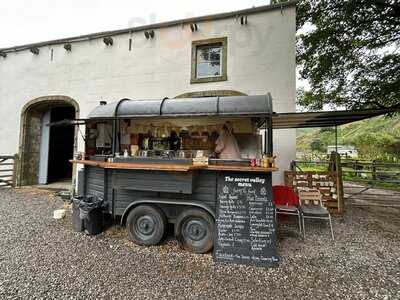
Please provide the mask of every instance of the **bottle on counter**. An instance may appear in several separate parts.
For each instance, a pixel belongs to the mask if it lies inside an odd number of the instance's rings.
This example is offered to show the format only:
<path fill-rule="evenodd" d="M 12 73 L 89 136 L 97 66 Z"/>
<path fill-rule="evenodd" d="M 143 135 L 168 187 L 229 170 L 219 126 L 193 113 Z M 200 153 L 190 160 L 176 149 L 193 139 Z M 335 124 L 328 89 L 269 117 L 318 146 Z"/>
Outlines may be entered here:
<path fill-rule="evenodd" d="M 267 155 L 263 155 L 262 158 L 262 162 L 261 164 L 263 168 L 268 168 L 268 159 Z"/>

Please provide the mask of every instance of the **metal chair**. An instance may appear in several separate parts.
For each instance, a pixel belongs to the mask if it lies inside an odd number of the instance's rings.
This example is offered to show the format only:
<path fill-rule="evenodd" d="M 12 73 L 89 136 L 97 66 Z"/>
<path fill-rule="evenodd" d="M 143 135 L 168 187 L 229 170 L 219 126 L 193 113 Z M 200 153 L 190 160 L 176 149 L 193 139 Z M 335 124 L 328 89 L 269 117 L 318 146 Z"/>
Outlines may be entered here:
<path fill-rule="evenodd" d="M 294 215 L 298 216 L 299 229 L 300 233 L 302 232 L 301 219 L 301 214 L 299 208 L 298 209 L 299 201 L 298 197 L 290 186 L 273 186 L 273 197 L 275 205 L 275 220 L 277 220 L 277 215 L 279 214 L 290 215 Z"/>
<path fill-rule="evenodd" d="M 305 239 L 305 230 L 304 219 L 308 218 L 309 219 L 317 219 L 328 220 L 329 222 L 331 232 L 332 240 L 334 240 L 334 235 L 331 218 L 329 211 L 323 206 L 322 201 L 322 195 L 319 190 L 315 189 L 302 189 L 298 192 L 300 200 L 300 209 L 303 228 L 303 234 Z"/>

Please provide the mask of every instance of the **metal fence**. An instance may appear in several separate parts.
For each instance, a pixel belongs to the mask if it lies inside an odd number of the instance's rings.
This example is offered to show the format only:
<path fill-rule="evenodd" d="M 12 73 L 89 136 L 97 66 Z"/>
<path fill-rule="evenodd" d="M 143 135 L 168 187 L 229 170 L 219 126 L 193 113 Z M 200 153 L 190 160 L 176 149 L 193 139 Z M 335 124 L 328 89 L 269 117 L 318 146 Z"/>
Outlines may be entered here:
<path fill-rule="evenodd" d="M 16 185 L 16 167 L 17 155 L 13 155 L 15 156 L 0 156 L 0 189 L 4 188 L 15 187 Z"/>

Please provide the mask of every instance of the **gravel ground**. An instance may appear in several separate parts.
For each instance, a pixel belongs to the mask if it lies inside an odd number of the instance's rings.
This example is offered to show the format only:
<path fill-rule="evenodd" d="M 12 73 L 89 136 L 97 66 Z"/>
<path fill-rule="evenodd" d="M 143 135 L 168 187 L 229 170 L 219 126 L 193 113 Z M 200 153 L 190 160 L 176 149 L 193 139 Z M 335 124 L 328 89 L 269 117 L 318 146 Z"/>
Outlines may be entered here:
<path fill-rule="evenodd" d="M 393 190 L 377 188 L 369 187 L 359 183 L 349 182 L 344 182 L 344 189 L 345 197 L 349 197 L 350 202 L 355 206 L 378 206 L 395 207 L 400 208 L 400 190 Z"/>
<path fill-rule="evenodd" d="M 304 242 L 298 235 L 295 223 L 280 225 L 278 250 L 282 260 L 278 268 L 261 268 L 218 264 L 213 261 L 211 255 L 195 255 L 179 249 L 173 238 L 167 239 L 162 245 L 153 247 L 141 247 L 130 242 L 124 229 L 112 228 L 99 236 L 91 237 L 71 231 L 70 212 L 65 219 L 57 221 L 52 219 L 53 210 L 65 206 L 64 202 L 48 192 L 29 188 L 16 190 L 0 190 L 0 299 L 23 298 L 127 298 L 141 299 L 160 298 L 181 299 L 185 298 L 252 299 L 268 298 L 287 299 L 296 298 L 375 299 L 400 299 L 400 218 L 398 208 L 349 208 L 344 218 L 334 218 L 334 229 L 337 239 L 336 243 L 331 243 L 328 228 L 322 223 L 310 224 L 307 228 L 309 234 Z"/>

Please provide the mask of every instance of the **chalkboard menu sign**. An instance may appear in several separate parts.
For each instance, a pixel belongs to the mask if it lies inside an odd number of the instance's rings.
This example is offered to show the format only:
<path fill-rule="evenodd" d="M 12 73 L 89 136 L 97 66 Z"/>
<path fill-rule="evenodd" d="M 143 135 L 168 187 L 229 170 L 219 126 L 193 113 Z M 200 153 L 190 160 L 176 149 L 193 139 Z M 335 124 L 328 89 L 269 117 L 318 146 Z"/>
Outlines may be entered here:
<path fill-rule="evenodd" d="M 278 258 L 276 254 L 276 228 L 274 216 L 274 205 L 272 199 L 272 192 L 271 173 L 265 173 L 261 174 L 251 173 L 233 172 L 231 173 L 225 172 L 220 174 L 218 178 L 217 194 L 217 218 L 216 223 L 217 227 L 216 238 L 214 245 L 214 257 L 217 261 L 262 266 L 275 266 L 278 262 Z"/>

